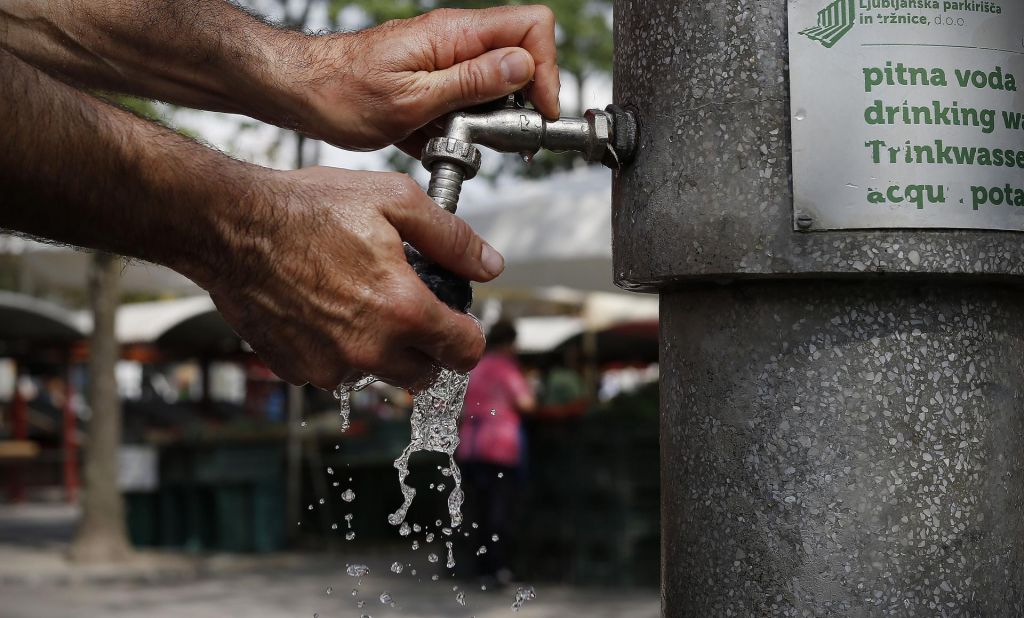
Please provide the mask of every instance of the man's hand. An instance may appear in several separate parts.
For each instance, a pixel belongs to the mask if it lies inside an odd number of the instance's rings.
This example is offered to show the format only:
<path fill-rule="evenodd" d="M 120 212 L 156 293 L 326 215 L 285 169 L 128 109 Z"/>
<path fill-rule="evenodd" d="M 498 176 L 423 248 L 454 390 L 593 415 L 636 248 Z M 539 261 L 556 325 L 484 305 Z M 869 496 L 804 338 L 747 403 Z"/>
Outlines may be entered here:
<path fill-rule="evenodd" d="M 273 175 L 255 187 L 242 205 L 226 214 L 227 229 L 245 229 L 245 235 L 228 235 L 233 259 L 201 277 L 221 312 L 277 375 L 290 382 L 329 388 L 367 372 L 399 386 L 422 385 L 439 364 L 468 372 L 483 353 L 484 337 L 474 318 L 450 310 L 427 289 L 404 259 L 403 238 L 433 260 L 469 280 L 488 281 L 502 272 L 502 258 L 458 218 L 437 207 L 408 176 L 391 173 L 365 173 L 326 168 L 310 169 Z M 247 213 L 248 224 L 237 224 L 240 213 Z"/>
<path fill-rule="evenodd" d="M 559 117 L 559 75 L 556 59 L 554 14 L 548 7 L 537 5 L 476 10 L 437 10 L 409 20 L 389 22 L 375 28 L 355 33 L 332 35 L 310 40 L 308 70 L 296 72 L 295 93 L 304 99 L 298 105 L 301 130 L 311 135 L 349 149 L 376 149 L 394 143 L 416 158 L 429 135 L 431 122 L 449 112 L 498 99 L 530 85 L 529 95 L 537 110 L 550 119 Z"/>
<path fill-rule="evenodd" d="M 497 99 L 528 86 L 532 103 L 548 119 L 559 117 L 559 85 L 553 12 L 545 6 L 515 6 L 478 10 L 438 10 L 413 19 L 390 22 L 361 32 L 315 36 L 271 27 L 222 0 L 177 0 L 169 3 L 150 0 L 67 0 L 63 2 L 0 3 L 0 48 L 72 84 L 146 97 L 192 107 L 243 114 L 304 133 L 348 149 L 370 150 L 396 143 L 417 158 L 431 123 L 448 112 Z"/>
<path fill-rule="evenodd" d="M 0 49 L 0 126 L 5 127 L 6 148 L 0 150 L 0 228 L 144 259 L 172 267 L 208 289 L 229 322 L 278 374 L 290 381 L 332 388 L 355 372 L 370 372 L 398 385 L 412 386 L 426 378 L 437 363 L 465 371 L 473 366 L 483 351 L 483 336 L 473 319 L 449 309 L 434 297 L 405 261 L 402 239 L 411 243 L 430 259 L 467 278 L 486 282 L 501 272 L 503 260 L 461 220 L 437 207 L 408 176 L 390 173 L 360 173 L 321 168 L 292 172 L 278 172 L 242 163 L 61 84 Z"/>

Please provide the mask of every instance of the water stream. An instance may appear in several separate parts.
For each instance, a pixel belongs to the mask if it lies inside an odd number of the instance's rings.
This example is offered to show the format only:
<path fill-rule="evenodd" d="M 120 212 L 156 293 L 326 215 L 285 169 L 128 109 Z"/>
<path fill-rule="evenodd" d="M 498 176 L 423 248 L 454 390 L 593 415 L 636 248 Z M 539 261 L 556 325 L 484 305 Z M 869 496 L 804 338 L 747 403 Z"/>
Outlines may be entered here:
<path fill-rule="evenodd" d="M 411 418 L 411 442 L 394 462 L 403 496 L 403 504 L 387 519 L 392 525 L 403 526 L 407 513 L 416 495 L 416 489 L 405 483 L 409 473 L 409 460 L 414 453 L 430 451 L 447 454 L 449 458 L 449 472 L 454 484 L 448 499 L 448 509 L 452 528 L 458 528 L 463 520 L 461 509 L 464 499 L 461 473 L 454 459 L 455 452 L 459 444 L 458 423 L 469 381 L 469 375 L 443 368 L 429 387 L 414 395 L 414 407 Z M 347 431 L 350 426 L 350 396 L 352 392 L 364 389 L 377 380 L 372 377 L 367 377 L 353 383 L 340 386 L 334 393 L 340 402 L 340 415 L 342 419 L 342 431 Z"/>

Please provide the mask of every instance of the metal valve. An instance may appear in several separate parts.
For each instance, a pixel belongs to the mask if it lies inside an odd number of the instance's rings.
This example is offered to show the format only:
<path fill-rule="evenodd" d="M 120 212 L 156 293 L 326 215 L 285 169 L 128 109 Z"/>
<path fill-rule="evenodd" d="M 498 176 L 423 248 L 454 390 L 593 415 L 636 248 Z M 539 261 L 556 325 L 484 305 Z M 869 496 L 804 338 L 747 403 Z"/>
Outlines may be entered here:
<path fill-rule="evenodd" d="M 425 146 L 421 158 L 422 164 L 432 173 L 428 193 L 441 207 L 452 213 L 456 212 L 463 182 L 476 176 L 481 166 L 481 155 L 477 146 L 485 146 L 497 151 L 521 154 L 527 161 L 542 149 L 558 152 L 577 151 L 589 162 L 599 162 L 615 170 L 631 160 L 636 147 L 638 129 L 634 113 L 613 105 L 603 110 L 589 109 L 582 118 L 563 118 L 550 122 L 536 111 L 526 107 L 517 95 L 511 95 L 499 108 L 477 112 L 457 112 L 448 117 L 444 136 L 432 139 Z"/>

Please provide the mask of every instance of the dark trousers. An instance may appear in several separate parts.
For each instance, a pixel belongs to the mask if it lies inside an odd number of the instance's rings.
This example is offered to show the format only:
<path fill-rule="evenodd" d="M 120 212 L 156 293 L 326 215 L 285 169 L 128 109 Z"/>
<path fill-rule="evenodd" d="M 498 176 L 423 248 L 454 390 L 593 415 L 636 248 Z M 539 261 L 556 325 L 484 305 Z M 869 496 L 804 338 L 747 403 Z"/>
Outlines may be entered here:
<path fill-rule="evenodd" d="M 468 564 L 474 567 L 467 575 L 484 577 L 496 575 L 500 570 L 509 568 L 509 549 L 514 547 L 515 518 L 517 513 L 520 478 L 519 470 L 513 467 L 470 461 L 460 463 L 465 487 L 465 523 L 462 530 L 470 532 Z M 486 553 L 476 555 L 481 546 L 486 547 Z M 498 541 L 492 541 L 493 535 L 498 535 Z M 479 526 L 475 529 L 471 528 L 473 523 Z"/>

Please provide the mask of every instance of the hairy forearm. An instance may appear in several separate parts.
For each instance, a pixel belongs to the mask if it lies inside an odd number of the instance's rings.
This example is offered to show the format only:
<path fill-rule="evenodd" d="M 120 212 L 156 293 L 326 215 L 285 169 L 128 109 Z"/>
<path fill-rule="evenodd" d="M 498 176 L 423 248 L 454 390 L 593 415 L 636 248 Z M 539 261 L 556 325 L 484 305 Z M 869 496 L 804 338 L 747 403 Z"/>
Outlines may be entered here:
<path fill-rule="evenodd" d="M 197 108 L 245 114 L 283 125 L 293 125 L 295 87 L 284 82 L 299 71 L 290 66 L 304 61 L 300 51 L 308 37 L 299 33 L 271 27 L 224 0 L 65 0 L 42 2 L 35 0 L 0 0 L 0 46 L 27 62 L 70 83 L 89 88 L 131 94 Z"/>
<path fill-rule="evenodd" d="M 0 228 L 56 241 L 136 257 L 168 265 L 202 282 L 219 267 L 232 233 L 232 218 L 245 208 L 241 203 L 255 185 L 255 168 L 200 145 L 161 126 L 136 117 L 55 80 L 0 49 L 0 126 L 4 127 L 4 148 L 0 149 Z"/>

